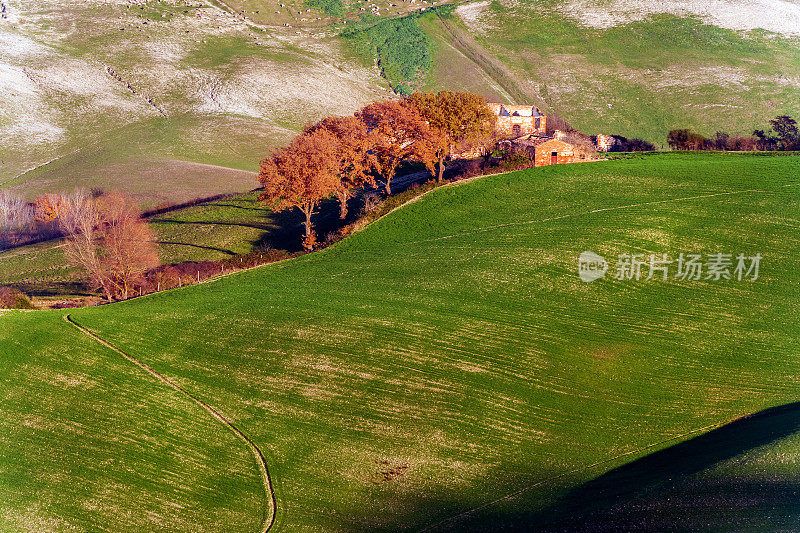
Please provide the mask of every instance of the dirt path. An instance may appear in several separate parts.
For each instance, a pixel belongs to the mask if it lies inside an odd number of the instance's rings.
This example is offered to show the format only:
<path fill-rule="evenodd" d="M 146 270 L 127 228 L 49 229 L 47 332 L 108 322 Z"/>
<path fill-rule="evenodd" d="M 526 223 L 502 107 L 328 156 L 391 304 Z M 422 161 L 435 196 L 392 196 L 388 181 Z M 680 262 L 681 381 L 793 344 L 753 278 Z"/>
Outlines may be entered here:
<path fill-rule="evenodd" d="M 267 533 L 275 522 L 277 511 L 277 503 L 272 482 L 264 455 L 258 446 L 235 425 L 215 408 L 199 399 L 176 382 L 155 370 L 136 358 L 123 351 L 119 348 L 95 334 L 75 321 L 70 314 L 66 314 L 63 319 L 91 338 L 122 356 L 126 360 L 134 364 L 146 372 L 152 377 L 176 391 L 191 399 L 194 403 L 206 410 L 211 416 L 231 430 L 240 440 L 244 442 L 255 458 L 259 468 L 267 499 L 266 514 L 261 524 L 260 533 Z"/>
<path fill-rule="evenodd" d="M 470 35 L 458 27 L 453 21 L 438 15 L 440 21 L 446 37 L 452 46 L 467 58 L 477 65 L 481 70 L 503 90 L 510 103 L 515 101 L 521 105 L 531 100 L 520 88 L 513 75 L 508 71 L 507 67 L 494 58 Z"/>

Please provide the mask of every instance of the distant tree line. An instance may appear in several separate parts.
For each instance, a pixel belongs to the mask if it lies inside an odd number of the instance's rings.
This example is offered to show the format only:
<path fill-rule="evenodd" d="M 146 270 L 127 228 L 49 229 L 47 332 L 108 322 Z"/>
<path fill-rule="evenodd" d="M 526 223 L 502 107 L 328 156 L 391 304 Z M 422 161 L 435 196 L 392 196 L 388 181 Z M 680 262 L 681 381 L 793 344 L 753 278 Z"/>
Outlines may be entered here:
<path fill-rule="evenodd" d="M 780 150 L 785 151 L 800 150 L 800 137 L 796 121 L 788 115 L 780 115 L 769 121 L 770 130 L 755 129 L 752 135 L 731 135 L 725 132 L 717 132 L 713 138 L 708 138 L 690 129 L 675 129 L 668 132 L 667 141 L 672 150 L 710 150 L 749 151 L 753 150 L 772 151 Z"/>
<path fill-rule="evenodd" d="M 615 140 L 615 141 L 608 151 L 611 152 L 640 152 L 655 151 L 656 149 L 655 145 L 647 141 L 637 138 L 629 139 L 620 135 L 611 135 Z M 593 141 L 596 143 L 596 136 Z"/>

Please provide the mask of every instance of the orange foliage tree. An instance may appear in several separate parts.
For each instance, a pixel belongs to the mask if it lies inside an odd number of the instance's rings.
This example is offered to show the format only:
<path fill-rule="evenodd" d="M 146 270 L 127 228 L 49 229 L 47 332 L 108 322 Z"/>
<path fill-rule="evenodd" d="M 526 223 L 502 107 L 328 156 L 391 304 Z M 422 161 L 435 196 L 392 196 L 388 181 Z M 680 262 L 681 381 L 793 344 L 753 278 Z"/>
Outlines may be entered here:
<path fill-rule="evenodd" d="M 304 245 L 306 249 L 312 249 L 315 242 L 312 220 L 312 216 L 319 202 L 335 193 L 339 185 L 336 137 L 323 127 L 297 136 L 288 147 L 279 148 L 271 157 L 261 162 L 258 180 L 265 189 L 259 198 L 272 208 L 279 211 L 296 207 L 305 217 L 305 232 Z"/>
<path fill-rule="evenodd" d="M 368 130 L 374 137 L 374 152 L 377 157 L 378 167 L 386 181 L 385 188 L 387 194 L 391 194 L 391 181 L 398 167 L 403 161 L 416 160 L 425 160 L 426 142 L 433 134 L 428 125 L 412 103 L 407 100 L 387 100 L 369 104 L 357 113 L 357 117 L 365 124 Z"/>
<path fill-rule="evenodd" d="M 364 123 L 353 115 L 345 117 L 329 117 L 306 129 L 306 133 L 311 133 L 317 131 L 326 131 L 336 138 L 335 147 L 337 170 L 339 178 L 335 192 L 340 205 L 340 219 L 345 219 L 347 215 L 347 202 L 351 195 L 352 190 L 367 185 L 374 185 L 374 178 L 371 173 L 378 166 L 377 157 L 373 149 L 375 142 L 374 137 L 367 129 Z"/>
<path fill-rule="evenodd" d="M 64 196 L 56 194 L 45 194 L 36 198 L 34 202 L 35 218 L 38 222 L 46 223 L 51 222 L 56 222 L 64 216 L 68 209 L 68 201 Z"/>
<path fill-rule="evenodd" d="M 491 135 L 495 127 L 497 118 L 487 105 L 484 98 L 476 94 L 468 92 L 442 91 L 438 93 L 414 93 L 408 98 L 435 133 L 428 138 L 427 154 L 438 163 L 437 181 L 441 181 L 444 171 L 444 160 L 447 155 L 452 155 L 453 148 L 464 143 L 477 143 Z M 430 168 L 431 164 L 425 163 Z"/>

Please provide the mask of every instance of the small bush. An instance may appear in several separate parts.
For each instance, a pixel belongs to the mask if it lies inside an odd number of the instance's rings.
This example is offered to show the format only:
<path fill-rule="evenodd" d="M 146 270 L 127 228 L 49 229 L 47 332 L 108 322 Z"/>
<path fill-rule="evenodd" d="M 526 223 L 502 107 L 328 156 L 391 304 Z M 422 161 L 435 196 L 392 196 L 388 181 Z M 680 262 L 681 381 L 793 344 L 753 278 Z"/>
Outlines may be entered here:
<path fill-rule="evenodd" d="M 382 202 L 382 199 L 380 194 L 376 192 L 370 192 L 364 195 L 364 213 L 368 213 L 373 211 L 379 208 Z"/>
<path fill-rule="evenodd" d="M 35 306 L 31 302 L 27 295 L 26 295 L 21 291 L 17 289 L 9 287 L 0 287 L 0 308 L 7 309 L 35 309 Z"/>
<path fill-rule="evenodd" d="M 506 155 L 502 160 L 500 164 L 500 168 L 505 171 L 511 171 L 533 167 L 533 161 L 529 155 L 525 153 L 519 152 Z"/>

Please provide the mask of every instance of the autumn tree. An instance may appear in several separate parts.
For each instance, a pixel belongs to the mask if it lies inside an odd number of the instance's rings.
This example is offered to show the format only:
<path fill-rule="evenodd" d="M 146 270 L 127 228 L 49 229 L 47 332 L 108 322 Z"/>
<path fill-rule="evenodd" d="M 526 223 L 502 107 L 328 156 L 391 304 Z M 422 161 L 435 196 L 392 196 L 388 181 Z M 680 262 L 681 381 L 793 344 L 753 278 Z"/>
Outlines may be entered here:
<path fill-rule="evenodd" d="M 354 189 L 369 185 L 374 185 L 374 178 L 371 172 L 378 167 L 377 156 L 374 149 L 375 139 L 363 122 L 354 116 L 345 117 L 329 117 L 305 129 L 306 133 L 312 133 L 316 131 L 326 131 L 335 137 L 335 158 L 337 166 L 336 171 L 339 178 L 335 191 L 336 196 L 340 204 L 340 219 L 345 219 L 347 215 L 347 203 Z"/>
<path fill-rule="evenodd" d="M 668 132 L 667 140 L 670 147 L 674 150 L 703 150 L 708 149 L 712 145 L 711 141 L 700 134 L 688 129 L 675 129 Z"/>
<path fill-rule="evenodd" d="M 159 261 L 154 232 L 141 217 L 138 205 L 131 197 L 119 192 L 110 192 L 95 199 L 85 194 L 77 193 L 65 198 L 66 209 L 59 219 L 62 229 L 67 236 L 65 251 L 70 262 L 83 268 L 89 276 L 93 288 L 100 289 L 108 301 L 127 298 L 136 284 L 142 282 L 144 274 L 148 269 L 158 265 Z"/>
<path fill-rule="evenodd" d="M 425 161 L 426 142 L 433 134 L 425 121 L 411 101 L 407 100 L 386 100 L 369 104 L 357 113 L 357 117 L 366 125 L 367 129 L 374 137 L 374 152 L 377 157 L 378 168 L 385 179 L 385 189 L 387 194 L 391 194 L 391 182 L 399 166 L 403 161 L 414 160 Z"/>
<path fill-rule="evenodd" d="M 429 138 L 430 150 L 438 165 L 437 181 L 441 181 L 444 171 L 445 156 L 452 155 L 453 148 L 466 142 L 474 143 L 492 134 L 497 119 L 488 106 L 484 98 L 476 94 L 468 92 L 442 91 L 438 93 L 415 93 L 409 98 L 435 134 Z"/>
<path fill-rule="evenodd" d="M 36 198 L 34 202 L 35 216 L 36 220 L 43 223 L 58 222 L 59 219 L 63 217 L 68 209 L 68 204 L 67 197 L 59 194 L 45 194 Z"/>
<path fill-rule="evenodd" d="M 305 237 L 303 243 L 306 249 L 312 249 L 315 242 L 312 220 L 312 216 L 319 202 L 335 193 L 339 184 L 338 174 L 339 168 L 337 157 L 337 138 L 324 127 L 298 135 L 288 147 L 280 148 L 269 158 L 262 161 L 258 178 L 265 189 L 259 198 L 273 209 L 280 211 L 287 209 L 296 208 L 304 214 Z"/>

